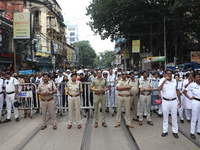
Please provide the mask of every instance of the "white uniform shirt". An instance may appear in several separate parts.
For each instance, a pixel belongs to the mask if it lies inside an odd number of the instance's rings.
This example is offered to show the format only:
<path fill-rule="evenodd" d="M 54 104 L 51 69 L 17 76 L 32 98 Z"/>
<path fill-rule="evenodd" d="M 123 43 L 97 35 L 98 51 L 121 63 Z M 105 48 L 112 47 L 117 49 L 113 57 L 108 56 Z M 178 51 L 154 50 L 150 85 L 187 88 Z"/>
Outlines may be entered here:
<path fill-rule="evenodd" d="M 3 83 L 3 79 L 0 79 L 0 93 L 1 93 L 3 89 L 1 88 L 4 86 L 6 85 L 2 85 L 5 83 Z"/>
<path fill-rule="evenodd" d="M 12 77 L 10 77 L 9 81 L 7 78 L 5 81 L 6 93 L 16 92 L 15 91 L 15 85 L 19 83 L 18 82 L 16 78 Z"/>
<path fill-rule="evenodd" d="M 64 76 L 59 77 L 61 76 L 59 76 L 55 79 L 56 83 L 61 83 L 63 80 Z M 68 79 L 69 81 L 69 78 Z"/>
<path fill-rule="evenodd" d="M 66 75 L 68 78 L 68 80 L 71 80 L 71 72 L 70 74 L 66 74 Z"/>
<path fill-rule="evenodd" d="M 40 78 L 36 77 L 36 83 L 38 83 L 38 84 L 42 82 L 43 81 L 43 77 Z"/>
<path fill-rule="evenodd" d="M 107 79 L 108 82 L 111 82 L 115 81 L 115 75 L 114 74 L 110 75 L 110 73 Z M 114 85 L 114 83 L 109 83 L 109 84 L 112 88 Z"/>
<path fill-rule="evenodd" d="M 189 91 L 191 91 L 192 95 L 196 98 L 200 99 L 200 85 L 199 85 L 196 83 L 193 83 L 189 84 L 187 88 L 184 90 Z"/>
<path fill-rule="evenodd" d="M 176 79 L 173 79 L 170 81 L 167 80 L 163 86 L 162 91 L 161 89 L 162 94 L 162 98 L 163 97 L 167 99 L 172 99 L 177 97 L 177 92 L 176 91 L 178 88 Z M 160 81 L 158 86 L 160 86 L 162 84 L 164 80 L 160 79 L 162 80 Z"/>

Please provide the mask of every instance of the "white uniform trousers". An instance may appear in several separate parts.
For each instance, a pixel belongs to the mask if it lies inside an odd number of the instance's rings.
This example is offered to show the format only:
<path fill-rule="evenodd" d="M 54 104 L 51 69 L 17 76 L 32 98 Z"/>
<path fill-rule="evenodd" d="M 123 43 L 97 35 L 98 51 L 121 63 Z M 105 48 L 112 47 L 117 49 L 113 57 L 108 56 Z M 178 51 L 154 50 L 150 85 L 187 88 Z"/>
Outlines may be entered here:
<path fill-rule="evenodd" d="M 194 100 L 192 102 L 192 112 L 191 127 L 191 133 L 194 134 L 195 134 L 196 122 L 198 120 L 197 128 L 197 132 L 199 132 L 200 134 L 200 101 Z"/>
<path fill-rule="evenodd" d="M 185 111 L 186 119 L 189 120 L 191 119 L 191 109 L 186 109 L 185 107 Z"/>
<path fill-rule="evenodd" d="M 158 114 L 162 115 L 161 114 L 163 113 L 162 108 L 162 104 L 158 105 Z"/>
<path fill-rule="evenodd" d="M 0 121 L 1 119 L 2 112 L 4 100 L 3 94 L 4 93 L 0 94 Z"/>
<path fill-rule="evenodd" d="M 6 94 L 6 100 L 7 114 L 7 119 L 10 119 L 11 117 L 11 111 L 12 107 L 13 107 L 14 113 L 15 120 L 17 117 L 18 119 L 18 108 L 13 106 L 13 104 L 13 103 L 17 101 L 14 99 L 15 95 L 15 93 L 12 94 Z"/>
<path fill-rule="evenodd" d="M 178 104 L 177 99 L 172 101 L 168 101 L 163 99 L 162 102 L 163 118 L 163 133 L 167 133 L 168 131 L 168 119 L 169 113 L 171 110 L 172 124 L 172 131 L 173 133 L 177 133 L 178 131 L 177 115 L 177 110 Z"/>
<path fill-rule="evenodd" d="M 183 99 L 181 95 L 181 107 L 180 108 L 178 107 L 179 116 L 180 120 L 184 120 L 183 113 Z"/>

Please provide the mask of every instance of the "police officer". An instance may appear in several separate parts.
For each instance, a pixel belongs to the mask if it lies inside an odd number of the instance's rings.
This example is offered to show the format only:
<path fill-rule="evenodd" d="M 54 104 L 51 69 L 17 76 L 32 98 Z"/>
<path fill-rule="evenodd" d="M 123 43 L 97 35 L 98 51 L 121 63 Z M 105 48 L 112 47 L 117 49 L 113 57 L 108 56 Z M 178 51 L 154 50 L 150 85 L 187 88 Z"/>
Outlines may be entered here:
<path fill-rule="evenodd" d="M 106 96 L 106 112 L 110 113 L 109 112 L 110 102 L 109 96 L 107 95 L 109 95 L 109 91 L 107 91 L 105 92 Z M 103 71 L 103 76 L 108 82 L 108 75 L 107 71 Z M 109 88 L 110 90 L 110 85 Z"/>
<path fill-rule="evenodd" d="M 131 87 L 130 85 L 130 81 L 131 80 L 127 79 L 127 74 L 124 70 L 122 73 L 122 79 L 118 81 L 117 88 L 118 92 L 117 101 L 117 112 L 116 123 L 115 127 L 119 127 L 120 125 L 121 118 L 122 106 L 124 102 L 125 108 L 125 121 L 127 126 L 131 128 L 133 128 L 133 125 L 131 125 L 130 114 L 130 103 L 131 105 L 130 98 L 130 91 Z"/>
<path fill-rule="evenodd" d="M 130 106 L 132 107 L 133 115 L 133 120 L 135 121 L 139 121 L 137 117 L 137 108 L 138 104 L 139 90 L 139 82 L 136 78 L 135 80 L 135 76 L 134 72 L 130 72 L 129 75 L 130 73 L 130 82 L 131 88 L 130 92 L 131 104 Z"/>
<path fill-rule="evenodd" d="M 38 91 L 37 94 L 41 95 L 41 104 L 43 119 L 43 127 L 42 125 L 41 130 L 43 130 L 47 127 L 46 120 L 47 108 L 49 109 L 52 120 L 53 125 L 53 129 L 56 130 L 57 128 L 57 122 L 56 118 L 55 109 L 54 103 L 53 94 L 57 92 L 57 90 L 55 84 L 52 82 L 51 82 L 48 80 L 49 78 L 48 74 L 44 74 L 43 77 L 43 82 L 40 83 L 38 87 Z"/>
<path fill-rule="evenodd" d="M 192 83 L 189 85 L 187 87 L 183 92 L 186 97 L 191 100 L 192 100 L 192 115 L 191 124 L 191 128 L 190 132 L 191 138 L 196 139 L 195 132 L 196 125 L 196 121 L 198 120 L 197 129 L 197 134 L 200 135 L 200 74 L 195 74 L 195 83 Z M 191 90 L 192 96 L 190 96 L 186 93 Z"/>
<path fill-rule="evenodd" d="M 160 81 L 158 86 L 158 90 L 161 90 L 162 94 L 162 100 L 163 118 L 163 134 L 162 132 L 161 136 L 164 137 L 168 134 L 168 121 L 169 111 L 171 111 L 172 121 L 172 129 L 173 135 L 176 139 L 177 138 L 179 137 L 177 133 L 178 131 L 177 114 L 178 104 L 180 108 L 181 106 L 181 101 L 180 92 L 178 88 L 178 81 L 177 83 L 176 79 L 172 79 L 172 72 L 171 70 L 167 70 L 166 74 L 166 78 L 164 80 Z M 178 96 L 179 103 L 177 103 L 177 98 Z"/>
<path fill-rule="evenodd" d="M 99 102 L 101 102 L 102 112 L 102 124 L 104 127 L 108 127 L 107 126 L 105 122 L 105 113 L 106 101 L 106 97 L 105 92 L 108 91 L 109 87 L 108 89 L 108 83 L 106 79 L 102 78 L 102 72 L 99 68 L 97 71 L 97 75 L 98 77 L 93 79 L 93 80 L 90 87 L 91 90 L 94 91 L 94 114 L 95 122 L 94 127 L 97 128 L 98 126 L 98 114 Z"/>
<path fill-rule="evenodd" d="M 3 109 L 4 97 L 4 92 L 3 94 L 4 91 L 3 90 L 5 85 L 4 84 L 4 79 L 0 79 L 0 123 L 4 123 L 1 121 L 2 107 Z M 1 74 L 1 73 L 0 72 L 0 74 Z"/>
<path fill-rule="evenodd" d="M 78 125 L 78 129 L 82 128 L 81 127 L 80 109 L 80 93 L 83 91 L 82 88 L 81 82 L 76 80 L 77 76 L 77 74 L 76 73 L 72 73 L 71 78 L 71 79 L 67 84 L 67 90 L 69 97 L 68 96 L 69 117 L 68 128 L 69 130 L 72 126 L 73 120 L 73 113 L 74 107 L 75 105 L 76 115 L 76 121 Z"/>
<path fill-rule="evenodd" d="M 143 71 L 142 76 L 143 74 L 143 80 L 142 78 L 139 82 L 140 94 L 140 106 L 139 121 L 139 125 L 142 126 L 143 124 L 143 116 L 144 106 L 146 102 L 146 107 L 147 119 L 147 123 L 152 126 L 153 126 L 153 124 L 151 120 L 150 112 L 151 98 L 151 93 L 153 89 L 152 83 L 150 79 L 146 78 L 148 77 L 148 75 L 146 71 Z"/>
<path fill-rule="evenodd" d="M 12 77 L 11 76 L 10 72 L 8 72 L 10 71 L 6 72 L 5 88 L 7 89 L 5 89 L 6 95 L 6 99 L 7 115 L 7 119 L 3 122 L 6 123 L 11 121 L 10 117 L 11 119 L 11 112 L 12 106 L 14 110 L 14 116 L 17 123 L 19 121 L 18 114 L 18 108 L 13 106 L 13 105 L 13 103 L 17 101 L 16 98 L 17 100 L 18 88 L 18 82 L 16 78 Z"/>

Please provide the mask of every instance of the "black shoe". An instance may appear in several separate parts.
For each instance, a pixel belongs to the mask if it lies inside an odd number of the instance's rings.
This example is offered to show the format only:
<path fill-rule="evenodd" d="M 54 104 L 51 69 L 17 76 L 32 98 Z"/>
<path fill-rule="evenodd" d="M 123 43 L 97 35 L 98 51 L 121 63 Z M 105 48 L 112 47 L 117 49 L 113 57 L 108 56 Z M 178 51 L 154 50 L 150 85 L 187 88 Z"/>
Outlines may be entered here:
<path fill-rule="evenodd" d="M 183 123 L 185 123 L 183 122 L 185 121 L 180 119 L 180 122 Z"/>
<path fill-rule="evenodd" d="M 157 114 L 157 111 L 155 110 L 152 111 Z"/>
<path fill-rule="evenodd" d="M 15 119 L 17 123 L 18 122 L 20 121 L 18 117 Z"/>
<path fill-rule="evenodd" d="M 166 133 L 162 133 L 161 136 L 164 137 L 169 134 L 168 133 L 167 131 Z"/>
<path fill-rule="evenodd" d="M 177 138 L 179 137 L 177 133 L 173 133 L 173 135 L 176 139 Z"/>
<path fill-rule="evenodd" d="M 3 122 L 6 123 L 11 121 L 11 119 L 7 119 Z"/>
<path fill-rule="evenodd" d="M 190 133 L 192 139 L 196 139 L 196 136 L 194 134 Z"/>
<path fill-rule="evenodd" d="M 187 122 L 191 122 L 191 120 L 187 120 Z"/>
<path fill-rule="evenodd" d="M 3 123 L 0 119 L 0 124 L 2 124 Z"/>
<path fill-rule="evenodd" d="M 143 118 L 146 118 L 146 115 L 143 115 Z"/>
<path fill-rule="evenodd" d="M 197 132 L 198 135 L 200 135 L 200 132 Z"/>
<path fill-rule="evenodd" d="M 102 108 L 100 108 L 100 112 L 102 112 Z"/>
<path fill-rule="evenodd" d="M 132 119 L 135 121 L 140 121 L 137 119 Z"/>
<path fill-rule="evenodd" d="M 33 114 L 39 114 L 39 110 L 38 110 Z"/>
<path fill-rule="evenodd" d="M 168 115 L 171 116 L 171 114 Z"/>
<path fill-rule="evenodd" d="M 158 117 L 163 117 L 163 115 L 162 114 L 158 114 Z"/>

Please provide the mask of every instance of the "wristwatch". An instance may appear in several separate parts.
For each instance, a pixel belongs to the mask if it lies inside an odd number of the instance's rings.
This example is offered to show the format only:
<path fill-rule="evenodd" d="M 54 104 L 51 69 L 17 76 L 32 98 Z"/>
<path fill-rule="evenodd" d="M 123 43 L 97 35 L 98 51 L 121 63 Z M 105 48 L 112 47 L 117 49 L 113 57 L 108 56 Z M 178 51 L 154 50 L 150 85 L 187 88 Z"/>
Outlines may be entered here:
<path fill-rule="evenodd" d="M 145 87 L 144 90 L 145 92 Z"/>

